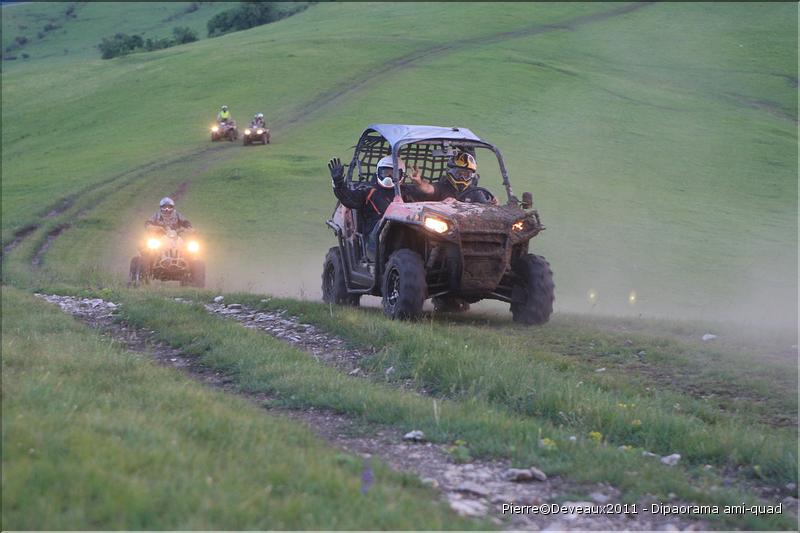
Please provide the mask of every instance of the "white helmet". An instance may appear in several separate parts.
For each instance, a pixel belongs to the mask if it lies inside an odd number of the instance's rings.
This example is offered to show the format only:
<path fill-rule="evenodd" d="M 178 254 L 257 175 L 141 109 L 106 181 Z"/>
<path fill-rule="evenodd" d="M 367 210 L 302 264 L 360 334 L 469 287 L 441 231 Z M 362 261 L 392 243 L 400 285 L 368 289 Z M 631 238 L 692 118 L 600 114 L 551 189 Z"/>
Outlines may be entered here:
<path fill-rule="evenodd" d="M 257 113 L 256 116 L 256 118 L 263 119 L 264 116 L 263 113 Z"/>
<path fill-rule="evenodd" d="M 175 205 L 175 203 L 172 199 L 168 197 L 165 197 L 160 200 L 159 206 L 163 209 L 166 205 L 174 209 Z"/>
<path fill-rule="evenodd" d="M 393 178 L 393 171 L 394 167 L 392 157 L 390 154 L 381 159 L 378 163 L 376 171 L 376 177 L 379 184 L 385 188 L 392 188 L 394 185 Z M 402 160 L 398 160 L 398 165 L 400 172 L 400 181 L 402 181 L 405 169 L 405 165 Z M 384 172 L 382 176 L 381 169 L 391 169 L 392 172 Z"/>

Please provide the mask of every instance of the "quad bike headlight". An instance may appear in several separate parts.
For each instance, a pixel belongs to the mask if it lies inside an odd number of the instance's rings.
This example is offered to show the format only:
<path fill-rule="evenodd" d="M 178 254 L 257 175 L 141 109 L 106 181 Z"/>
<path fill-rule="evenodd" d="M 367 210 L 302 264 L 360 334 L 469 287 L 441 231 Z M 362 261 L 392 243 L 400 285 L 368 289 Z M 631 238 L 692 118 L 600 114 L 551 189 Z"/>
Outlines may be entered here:
<path fill-rule="evenodd" d="M 261 129 L 259 129 L 258 131 L 257 129 L 257 134 L 260 135 L 264 133 L 265 132 Z"/>
<path fill-rule="evenodd" d="M 212 126 L 211 131 L 216 133 L 217 132 L 219 131 L 219 127 L 215 125 L 216 126 Z"/>
<path fill-rule="evenodd" d="M 192 240 L 188 242 L 187 247 L 188 250 L 193 253 L 197 253 L 199 251 L 200 247 L 199 242 L 195 240 Z"/>
<path fill-rule="evenodd" d="M 251 130 L 249 129 L 245 129 L 245 132 L 244 130 L 245 135 L 249 135 L 251 134 Z"/>
<path fill-rule="evenodd" d="M 147 246 L 149 249 L 154 250 L 158 249 L 161 245 L 161 239 L 151 238 L 147 240 Z"/>
<path fill-rule="evenodd" d="M 516 222 L 512 225 L 512 229 L 515 231 L 521 231 L 524 229 L 525 225 L 525 221 L 526 220 L 522 219 Z"/>
<path fill-rule="evenodd" d="M 441 219 L 434 217 L 429 216 L 425 217 L 424 224 L 425 227 L 437 233 L 444 233 L 448 231 L 449 227 L 448 223 Z"/>

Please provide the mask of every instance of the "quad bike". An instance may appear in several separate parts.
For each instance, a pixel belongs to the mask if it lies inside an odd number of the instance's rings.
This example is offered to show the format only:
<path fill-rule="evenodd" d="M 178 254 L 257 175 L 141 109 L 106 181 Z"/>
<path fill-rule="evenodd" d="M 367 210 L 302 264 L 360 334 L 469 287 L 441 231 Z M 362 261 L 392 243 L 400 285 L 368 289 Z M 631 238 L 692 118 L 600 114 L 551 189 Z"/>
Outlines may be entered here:
<path fill-rule="evenodd" d="M 231 141 L 238 139 L 238 132 L 235 121 L 231 120 L 226 121 L 224 120 L 218 122 L 211 127 L 211 138 L 212 142 L 218 141 L 224 139 Z"/>
<path fill-rule="evenodd" d="M 471 303 L 484 299 L 495 299 L 509 303 L 514 321 L 529 325 L 547 323 L 553 310 L 554 284 L 550 266 L 543 256 L 529 253 L 530 240 L 544 229 L 530 193 L 523 193 L 521 202 L 513 193 L 500 151 L 466 128 L 377 124 L 366 129 L 360 138 L 346 173 L 347 187 L 370 188 L 378 160 L 390 154 L 394 161 L 395 198 L 378 222 L 380 228 L 374 260 L 366 254 L 365 243 L 368 231 L 358 210 L 338 204 L 327 224 L 338 238 L 338 245 L 329 250 L 323 264 L 322 283 L 323 301 L 335 304 L 358 305 L 361 295 L 382 296 L 383 312 L 391 318 L 412 319 L 420 315 L 425 300 L 431 298 L 437 311 L 466 311 Z M 476 150 L 495 154 L 508 201 L 500 206 L 490 191 L 478 186 L 468 188 L 458 199 L 450 198 L 440 202 L 418 201 L 404 197 L 397 160 L 403 160 L 408 168 L 415 164 L 422 172 L 422 178 L 432 183 L 445 178 L 447 160 L 456 153 L 467 152 L 476 157 Z"/>
<path fill-rule="evenodd" d="M 264 125 L 256 125 L 252 124 L 244 130 L 243 139 L 243 145 L 247 146 L 254 143 L 269 144 L 271 139 L 271 134 L 269 129 Z"/>
<path fill-rule="evenodd" d="M 200 251 L 200 244 L 193 236 L 191 230 L 178 231 L 170 229 L 160 231 L 154 230 L 148 234 L 144 244 L 140 249 L 138 254 L 131 259 L 130 266 L 130 285 L 136 286 L 154 279 L 164 281 L 179 281 L 182 286 L 190 285 L 197 287 L 205 287 L 205 263 L 198 258 Z"/>

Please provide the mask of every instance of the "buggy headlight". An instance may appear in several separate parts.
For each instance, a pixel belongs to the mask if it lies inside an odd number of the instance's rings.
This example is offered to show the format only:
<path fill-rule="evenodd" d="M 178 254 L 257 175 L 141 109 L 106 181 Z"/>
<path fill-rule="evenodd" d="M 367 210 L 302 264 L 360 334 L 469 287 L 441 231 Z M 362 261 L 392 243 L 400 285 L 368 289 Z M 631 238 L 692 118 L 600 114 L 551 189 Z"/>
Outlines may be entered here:
<path fill-rule="evenodd" d="M 199 242 L 195 240 L 190 240 L 187 245 L 187 249 L 191 252 L 194 253 L 198 252 L 200 247 Z"/>
<path fill-rule="evenodd" d="M 149 249 L 154 250 L 158 249 L 161 245 L 161 239 L 151 238 L 147 240 L 147 246 Z"/>
<path fill-rule="evenodd" d="M 215 125 L 216 126 L 212 126 L 211 131 L 213 132 L 217 132 L 219 131 L 219 127 Z"/>
<path fill-rule="evenodd" d="M 251 130 L 249 129 L 245 129 L 245 135 L 249 135 L 251 134 Z"/>
<path fill-rule="evenodd" d="M 427 216 L 429 217 L 425 217 L 424 224 L 425 227 L 437 233 L 444 233 L 448 231 L 449 227 L 448 223 L 441 219 L 434 217 Z"/>
<path fill-rule="evenodd" d="M 265 132 L 261 129 L 259 129 L 258 131 L 257 129 L 257 134 L 260 135 L 264 133 Z"/>
<path fill-rule="evenodd" d="M 524 229 L 525 225 L 525 221 L 526 220 L 522 219 L 516 222 L 512 225 L 512 229 L 515 231 L 521 231 Z"/>

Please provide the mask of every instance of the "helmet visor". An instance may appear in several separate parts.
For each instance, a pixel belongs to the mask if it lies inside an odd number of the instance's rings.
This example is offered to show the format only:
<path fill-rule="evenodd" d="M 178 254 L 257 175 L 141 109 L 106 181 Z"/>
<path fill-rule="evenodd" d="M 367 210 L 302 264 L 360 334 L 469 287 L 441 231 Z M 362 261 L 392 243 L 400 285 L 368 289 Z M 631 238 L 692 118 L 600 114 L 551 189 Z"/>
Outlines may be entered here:
<path fill-rule="evenodd" d="M 451 183 L 458 192 L 462 192 L 469 187 L 474 177 L 474 173 L 466 169 L 457 168 L 448 170 L 448 178 Z"/>
<path fill-rule="evenodd" d="M 379 167 L 377 171 L 378 178 L 381 179 L 389 177 L 390 179 L 393 175 L 393 168 L 391 167 Z"/>

